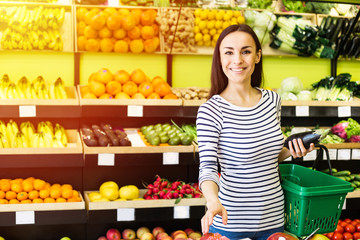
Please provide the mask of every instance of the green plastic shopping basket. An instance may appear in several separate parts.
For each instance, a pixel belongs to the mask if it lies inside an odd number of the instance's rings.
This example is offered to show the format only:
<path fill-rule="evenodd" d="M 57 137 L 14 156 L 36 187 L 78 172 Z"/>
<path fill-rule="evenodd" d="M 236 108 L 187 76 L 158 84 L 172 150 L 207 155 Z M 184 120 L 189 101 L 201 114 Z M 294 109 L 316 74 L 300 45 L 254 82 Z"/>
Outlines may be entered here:
<path fill-rule="evenodd" d="M 317 233 L 324 233 L 333 232 L 336 228 L 342 209 L 345 198 L 347 193 L 353 191 L 350 183 L 325 173 L 294 164 L 279 164 L 282 181 L 282 185 L 285 198 L 285 230 L 300 237 L 308 235 L 318 228 Z"/>

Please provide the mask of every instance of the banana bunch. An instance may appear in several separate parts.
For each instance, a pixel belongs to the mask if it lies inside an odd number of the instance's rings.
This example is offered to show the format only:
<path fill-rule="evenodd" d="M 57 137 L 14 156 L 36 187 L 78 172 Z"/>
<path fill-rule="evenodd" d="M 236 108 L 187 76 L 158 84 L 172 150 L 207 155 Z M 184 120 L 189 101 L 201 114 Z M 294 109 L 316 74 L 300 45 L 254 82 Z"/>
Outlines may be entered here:
<path fill-rule="evenodd" d="M 4 134 L 0 132 L 0 148 L 10 148 L 10 145 L 6 137 L 5 135 L 4 137 Z"/>
<path fill-rule="evenodd" d="M 6 88 L 5 88 L 4 92 L 6 93 L 5 97 L 7 98 L 5 99 L 25 99 L 25 97 L 23 93 L 19 87 L 14 83 L 12 83 Z"/>
<path fill-rule="evenodd" d="M 30 146 L 31 144 L 31 140 L 33 136 L 36 132 L 34 125 L 29 121 L 25 122 L 22 122 L 20 125 L 20 130 L 23 134 L 25 137 L 25 141 L 27 142 L 27 146 Z"/>
<path fill-rule="evenodd" d="M 46 134 L 42 132 L 38 132 L 40 133 L 36 133 L 32 136 L 31 143 L 30 147 L 37 148 L 44 148 L 53 147 L 53 142 L 51 137 Z"/>
<path fill-rule="evenodd" d="M 68 143 L 68 140 L 65 131 L 64 127 L 57 123 L 55 126 L 54 131 L 54 137 L 53 141 L 54 147 L 66 147 Z"/>
<path fill-rule="evenodd" d="M 15 135 L 13 139 L 12 138 L 11 147 L 14 148 L 25 148 L 29 147 L 28 142 L 24 134 L 20 131 L 18 131 Z"/>
<path fill-rule="evenodd" d="M 2 6 L 4 7 L 0 7 L 0 23 L 5 24 L 7 24 L 12 16 L 13 16 L 18 8 L 17 6 L 8 7 L 6 6 Z"/>
<path fill-rule="evenodd" d="M 10 144 L 11 147 L 11 143 L 14 137 L 17 133 L 18 131 L 19 133 L 19 128 L 16 122 L 12 120 L 10 120 L 6 125 L 6 135 L 7 139 Z"/>
<path fill-rule="evenodd" d="M 37 128 L 37 132 L 39 133 L 43 133 L 48 136 L 52 139 L 54 135 L 54 129 L 52 123 L 49 121 L 42 121 L 38 123 Z"/>
<path fill-rule="evenodd" d="M 50 99 L 67 99 L 67 94 L 65 88 L 65 86 L 63 80 L 59 77 L 54 83 L 50 84 L 49 91 Z"/>

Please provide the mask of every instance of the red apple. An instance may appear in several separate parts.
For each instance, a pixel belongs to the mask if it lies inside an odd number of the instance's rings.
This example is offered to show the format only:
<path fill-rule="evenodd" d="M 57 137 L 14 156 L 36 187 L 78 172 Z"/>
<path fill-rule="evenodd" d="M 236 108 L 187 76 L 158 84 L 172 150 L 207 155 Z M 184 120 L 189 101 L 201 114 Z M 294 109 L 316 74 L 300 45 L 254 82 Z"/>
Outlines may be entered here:
<path fill-rule="evenodd" d="M 121 233 L 119 232 L 120 231 L 114 228 L 112 228 L 108 230 L 106 234 L 106 236 L 108 240 L 120 240 L 121 238 Z"/>
<path fill-rule="evenodd" d="M 96 240 L 108 240 L 105 236 L 101 236 Z"/>
<path fill-rule="evenodd" d="M 165 232 L 159 232 L 156 236 L 156 240 L 161 240 L 165 237 L 169 235 Z"/>
<path fill-rule="evenodd" d="M 130 228 L 123 230 L 122 234 L 123 238 L 123 239 L 132 240 L 130 239 L 135 239 L 136 237 L 136 232 L 132 229 L 128 229 Z"/>
<path fill-rule="evenodd" d="M 200 240 L 206 240 L 210 237 L 213 237 L 214 234 L 212 233 L 207 233 L 203 235 Z"/>
<path fill-rule="evenodd" d="M 151 233 L 150 232 L 149 228 L 145 227 L 141 227 L 139 228 L 138 228 L 136 232 L 137 238 L 138 238 L 140 239 L 143 234 L 147 232 L 147 233 Z"/>
<path fill-rule="evenodd" d="M 171 236 L 175 239 L 178 238 L 183 238 L 187 239 L 187 234 L 182 230 L 176 230 L 178 231 L 174 231 Z"/>
<path fill-rule="evenodd" d="M 142 234 L 140 238 L 140 240 L 155 240 L 155 239 L 152 233 L 148 232 L 146 232 Z"/>
<path fill-rule="evenodd" d="M 163 228 L 159 226 L 160 227 L 155 227 L 152 231 L 153 236 L 156 238 L 156 236 L 159 234 L 157 233 L 164 232 L 165 232 L 164 228 Z"/>
<path fill-rule="evenodd" d="M 184 231 L 188 236 L 193 232 L 195 231 L 191 228 L 186 228 Z"/>

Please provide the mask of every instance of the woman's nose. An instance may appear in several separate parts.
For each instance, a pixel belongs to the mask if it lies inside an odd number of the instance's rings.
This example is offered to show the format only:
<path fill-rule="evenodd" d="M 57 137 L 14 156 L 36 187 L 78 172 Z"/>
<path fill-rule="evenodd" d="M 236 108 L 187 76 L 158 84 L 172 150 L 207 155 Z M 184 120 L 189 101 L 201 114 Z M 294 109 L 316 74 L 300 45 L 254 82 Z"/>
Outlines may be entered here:
<path fill-rule="evenodd" d="M 243 58 L 242 58 L 241 54 L 234 54 L 234 62 L 237 63 L 242 63 L 243 62 Z"/>

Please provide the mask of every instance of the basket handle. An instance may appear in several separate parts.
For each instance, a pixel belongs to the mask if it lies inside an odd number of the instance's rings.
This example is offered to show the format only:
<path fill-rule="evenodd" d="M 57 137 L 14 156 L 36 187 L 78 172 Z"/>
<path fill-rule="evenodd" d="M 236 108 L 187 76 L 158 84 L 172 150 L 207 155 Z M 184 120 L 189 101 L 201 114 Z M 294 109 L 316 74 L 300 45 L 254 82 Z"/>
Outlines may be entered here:
<path fill-rule="evenodd" d="M 327 153 L 326 154 L 327 161 L 329 169 L 329 174 L 332 175 L 333 175 L 330 159 L 329 154 L 329 152 L 326 146 L 319 144 L 314 144 L 316 145 L 314 146 L 319 148 L 319 153 L 318 153 L 314 163 L 312 167 L 313 171 L 316 168 L 319 161 L 319 160 L 323 159 L 323 152 Z"/>

